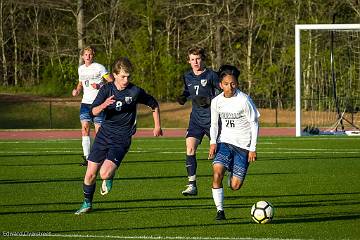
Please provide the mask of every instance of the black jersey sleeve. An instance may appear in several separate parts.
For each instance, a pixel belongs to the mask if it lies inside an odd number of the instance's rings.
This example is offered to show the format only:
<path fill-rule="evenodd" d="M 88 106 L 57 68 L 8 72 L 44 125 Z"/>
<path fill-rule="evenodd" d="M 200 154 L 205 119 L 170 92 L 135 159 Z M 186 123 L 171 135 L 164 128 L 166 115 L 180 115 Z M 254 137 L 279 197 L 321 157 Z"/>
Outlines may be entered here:
<path fill-rule="evenodd" d="M 180 105 L 184 105 L 186 103 L 187 99 L 190 95 L 190 94 L 187 84 L 186 85 L 185 74 L 183 77 L 183 84 L 184 86 L 183 91 L 181 95 L 177 97 L 177 101 Z"/>
<path fill-rule="evenodd" d="M 159 106 L 158 102 L 157 101 L 154 97 L 149 94 L 148 94 L 141 88 L 139 89 L 138 102 L 140 103 L 149 106 L 152 110 L 156 110 L 154 109 Z"/>
<path fill-rule="evenodd" d="M 182 96 L 186 97 L 187 99 L 190 95 L 190 93 L 188 87 L 186 83 L 186 79 L 184 74 L 183 79 L 183 84 L 184 86 Z"/>
<path fill-rule="evenodd" d="M 215 72 L 213 72 L 211 79 L 211 83 L 215 92 L 215 96 L 216 96 L 222 92 L 222 90 L 220 86 L 220 81 L 217 73 Z"/>
<path fill-rule="evenodd" d="M 109 84 L 106 84 L 100 88 L 98 93 L 95 99 L 91 105 L 90 116 L 94 117 L 92 110 L 93 108 L 98 106 L 102 104 L 109 96 L 110 91 Z"/>

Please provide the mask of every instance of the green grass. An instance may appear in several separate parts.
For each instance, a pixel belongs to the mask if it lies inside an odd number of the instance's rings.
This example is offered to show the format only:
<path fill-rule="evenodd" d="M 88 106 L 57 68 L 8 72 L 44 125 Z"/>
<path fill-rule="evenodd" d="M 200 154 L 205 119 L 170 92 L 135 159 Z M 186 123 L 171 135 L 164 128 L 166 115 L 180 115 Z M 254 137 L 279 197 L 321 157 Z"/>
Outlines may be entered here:
<path fill-rule="evenodd" d="M 260 137 L 258 147 L 258 160 L 250 166 L 247 178 L 242 189 L 234 192 L 225 187 L 225 209 L 228 220 L 219 222 L 214 220 L 216 210 L 211 195 L 211 163 L 207 158 L 208 141 L 204 141 L 199 150 L 198 178 L 199 192 L 198 197 L 184 197 L 179 193 L 186 185 L 186 172 L 184 166 L 184 139 L 174 138 L 135 138 L 130 151 L 124 160 L 116 176 L 112 192 L 104 197 L 99 194 L 100 179 L 94 199 L 94 212 L 80 216 L 73 215 L 75 211 L 82 202 L 82 181 L 85 169 L 78 165 L 81 161 L 81 140 L 25 141 L 0 141 L 0 235 L 18 232 L 49 232 L 53 235 L 42 239 L 79 239 L 94 236 L 98 239 L 112 238 L 119 239 L 181 239 L 185 237 L 189 239 L 253 239 L 262 238 L 273 239 L 277 238 L 306 239 L 360 239 L 360 138 L 352 137 L 312 137 L 304 138 Z M 275 207 L 275 215 L 272 223 L 263 225 L 254 223 L 250 218 L 250 209 L 252 204 L 260 200 L 270 201 Z"/>
<path fill-rule="evenodd" d="M 52 103 L 44 101 L 42 102 L 6 102 L 2 103 L 0 102 L 0 129 L 74 129 L 81 128 L 79 117 L 79 113 L 80 103 L 69 102 L 65 103 L 60 103 L 56 102 Z M 153 120 L 151 111 L 138 113 L 137 126 L 140 128 L 146 128 L 153 127 Z M 162 118 L 162 126 L 166 128 L 184 128 L 187 126 L 182 122 L 171 119 L 166 119 Z"/>

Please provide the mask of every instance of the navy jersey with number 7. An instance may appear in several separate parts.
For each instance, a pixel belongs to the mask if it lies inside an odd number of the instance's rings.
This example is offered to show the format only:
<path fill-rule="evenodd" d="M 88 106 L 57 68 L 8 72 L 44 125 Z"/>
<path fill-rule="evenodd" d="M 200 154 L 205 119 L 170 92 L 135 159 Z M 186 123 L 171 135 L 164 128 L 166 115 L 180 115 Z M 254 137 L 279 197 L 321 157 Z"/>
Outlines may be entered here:
<path fill-rule="evenodd" d="M 189 71 L 184 74 L 184 86 L 183 95 L 188 99 L 192 100 L 192 111 L 190 117 L 190 121 L 194 121 L 200 126 L 204 128 L 210 128 L 210 114 L 211 116 L 210 105 L 211 101 L 220 91 L 219 80 L 217 74 L 213 70 L 209 69 L 204 69 L 206 70 L 199 75 L 195 75 L 192 70 Z"/>

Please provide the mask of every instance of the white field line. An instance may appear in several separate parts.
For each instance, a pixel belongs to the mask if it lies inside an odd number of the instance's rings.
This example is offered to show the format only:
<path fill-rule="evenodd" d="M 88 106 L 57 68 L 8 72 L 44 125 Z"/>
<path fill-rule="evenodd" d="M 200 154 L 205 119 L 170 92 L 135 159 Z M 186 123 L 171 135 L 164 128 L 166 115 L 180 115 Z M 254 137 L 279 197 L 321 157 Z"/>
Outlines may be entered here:
<path fill-rule="evenodd" d="M 45 235 L 41 235 L 41 237 L 47 237 L 51 238 L 52 237 L 73 238 L 85 238 L 106 239 L 135 239 L 156 240 L 172 240 L 170 239 L 177 240 L 302 240 L 300 239 L 276 238 L 266 238 L 234 237 L 197 237 L 175 236 L 145 236 L 147 235 L 139 236 L 132 236 L 110 235 L 90 235 L 70 234 L 43 234 Z"/>
<path fill-rule="evenodd" d="M 302 154 L 306 153 L 319 154 L 325 153 L 338 154 L 360 154 L 360 149 L 348 149 L 338 150 L 334 151 L 333 149 L 326 149 L 308 148 L 304 149 L 298 148 L 261 148 L 256 152 L 261 153 L 270 153 L 268 154 L 276 153 L 280 153 L 278 152 L 289 154 Z M 68 148 L 64 149 L 54 148 L 34 148 L 34 151 L 20 151 L 24 148 L 16 148 L 11 151 L 4 150 L 0 150 L 0 154 L 51 154 L 71 153 L 76 154 L 80 154 L 81 152 L 79 148 L 74 148 L 70 149 Z M 139 149 L 130 150 L 129 153 L 154 153 L 155 150 L 157 154 L 185 154 L 185 151 L 183 150 L 176 151 L 180 148 L 168 148 L 175 150 L 175 151 L 168 151 L 163 151 L 164 148 L 151 148 L 147 150 L 145 149 Z M 206 154 L 209 152 L 206 150 L 199 150 L 198 153 L 202 153 Z"/>
<path fill-rule="evenodd" d="M 340 138 L 332 137 L 315 137 L 293 138 L 284 138 L 286 137 L 279 138 L 273 137 L 275 138 L 270 138 L 265 142 L 260 143 L 263 144 L 274 144 L 276 143 L 270 141 L 280 142 L 283 141 L 316 141 L 328 140 L 341 141 L 352 140 L 356 139 L 354 137 L 344 138 L 338 139 Z M 34 144 L 34 143 L 38 144 L 39 142 L 46 143 L 65 143 L 69 141 L 80 141 L 80 137 L 79 139 L 56 139 L 38 140 L 34 140 L 12 141 L 6 141 L 0 140 L 0 144 Z M 157 138 L 153 137 L 155 138 L 137 138 L 136 141 L 139 142 L 145 142 L 154 141 L 161 142 L 159 141 L 174 142 L 184 142 L 186 138 L 173 138 L 175 139 L 169 138 Z"/>

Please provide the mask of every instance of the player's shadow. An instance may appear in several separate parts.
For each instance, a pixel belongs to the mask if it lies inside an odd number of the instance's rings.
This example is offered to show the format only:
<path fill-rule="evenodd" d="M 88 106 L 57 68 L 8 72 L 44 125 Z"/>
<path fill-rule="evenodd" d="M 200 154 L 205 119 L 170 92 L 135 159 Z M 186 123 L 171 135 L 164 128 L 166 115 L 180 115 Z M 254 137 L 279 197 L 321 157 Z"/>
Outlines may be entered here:
<path fill-rule="evenodd" d="M 206 227 L 217 226 L 215 227 L 224 226 L 234 225 L 245 224 L 249 224 L 249 221 L 232 221 L 237 219 L 228 219 L 224 221 L 217 221 L 215 220 L 211 223 L 202 223 L 202 222 L 187 224 L 179 224 L 171 225 L 171 222 L 162 225 L 156 226 L 147 226 L 125 227 L 115 227 L 111 228 L 89 229 L 84 229 L 68 230 L 54 231 L 50 231 L 54 234 L 65 233 L 70 233 L 77 232 L 75 233 L 84 232 L 104 232 L 115 231 L 142 230 L 173 229 L 182 228 L 186 229 L 191 228 Z"/>
<path fill-rule="evenodd" d="M 72 165 L 79 166 L 79 163 L 56 163 L 50 162 L 52 163 L 31 163 L 13 164 L 1 164 L 0 166 L 3 167 L 29 167 L 46 166 L 70 166 Z"/>
<path fill-rule="evenodd" d="M 276 217 L 272 220 L 272 224 L 293 224 L 302 223 L 323 222 L 329 222 L 338 221 L 355 220 L 360 219 L 360 214 L 348 213 L 340 213 L 334 214 L 335 213 L 330 213 L 326 216 L 320 216 L 320 217 L 316 214 L 306 216 L 298 215 L 293 217 L 295 218 L 276 218 Z"/>
<path fill-rule="evenodd" d="M 304 160 L 327 160 L 331 159 L 328 155 L 326 156 L 319 156 L 307 155 L 305 154 L 300 156 L 296 156 L 292 155 L 288 157 L 277 157 L 275 158 L 271 156 L 269 157 L 265 156 L 261 156 L 261 154 L 258 154 L 258 159 L 255 161 L 285 161 Z M 355 154 L 353 155 L 355 156 L 338 156 L 335 158 L 340 159 L 357 159 L 360 157 Z M 311 154 L 310 152 L 309 154 Z"/>
<path fill-rule="evenodd" d="M 7 158 L 12 157 L 10 158 L 25 157 L 32 157 L 43 156 L 47 157 L 56 156 L 81 156 L 81 153 L 49 153 L 43 152 L 45 153 L 20 153 L 6 154 L 2 154 L 1 153 L 0 158 Z"/>
<path fill-rule="evenodd" d="M 13 179 L 9 180 L 3 179 L 5 180 L 0 180 L 0 185 L 5 184 L 31 184 L 46 183 L 50 183 L 69 182 L 82 182 L 84 178 L 80 177 L 78 178 L 68 178 L 50 179 Z"/>

